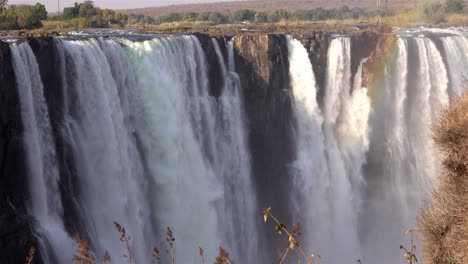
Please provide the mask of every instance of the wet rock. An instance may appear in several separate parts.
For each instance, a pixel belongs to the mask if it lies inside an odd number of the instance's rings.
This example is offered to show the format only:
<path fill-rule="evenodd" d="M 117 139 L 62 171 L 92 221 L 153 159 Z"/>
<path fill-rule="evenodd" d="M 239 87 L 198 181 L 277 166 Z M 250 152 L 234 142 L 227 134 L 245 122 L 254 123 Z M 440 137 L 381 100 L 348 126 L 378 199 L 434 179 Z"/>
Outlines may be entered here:
<path fill-rule="evenodd" d="M 37 244 L 37 238 L 32 234 L 33 219 L 26 214 L 26 205 L 29 198 L 27 195 L 27 184 L 25 160 L 25 151 L 23 147 L 22 130 L 20 111 L 19 97 L 16 86 L 15 76 L 11 62 L 11 52 L 7 43 L 0 42 L 0 157 L 0 263 L 23 263 L 30 247 Z"/>

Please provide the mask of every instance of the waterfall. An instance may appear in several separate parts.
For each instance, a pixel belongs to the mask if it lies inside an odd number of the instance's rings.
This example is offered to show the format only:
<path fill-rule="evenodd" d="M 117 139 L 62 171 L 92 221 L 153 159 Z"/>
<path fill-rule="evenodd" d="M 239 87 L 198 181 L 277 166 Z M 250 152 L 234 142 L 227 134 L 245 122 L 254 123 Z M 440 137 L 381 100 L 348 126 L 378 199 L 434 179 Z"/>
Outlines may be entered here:
<path fill-rule="evenodd" d="M 145 189 L 147 182 L 143 174 L 142 165 L 136 153 L 136 146 L 131 129 L 125 121 L 125 116 L 119 94 L 118 86 L 113 77 L 109 62 L 97 40 L 85 40 L 83 41 L 63 41 L 64 54 L 67 71 L 62 73 L 66 79 L 66 88 L 68 92 L 76 95 L 65 104 L 69 106 L 68 115 L 62 128 L 63 136 L 71 146 L 78 177 L 76 181 L 78 185 L 79 195 L 77 199 L 84 214 L 86 235 L 95 248 L 97 256 L 102 256 L 105 250 L 109 251 L 114 261 L 124 261 L 122 245 L 119 240 L 119 236 L 113 225 L 114 220 L 126 227 L 128 234 L 132 236 L 132 247 L 136 262 L 151 262 L 150 256 L 146 254 L 152 245 L 148 245 L 147 230 L 151 228 L 146 226 L 149 221 L 149 211 Z M 117 53 L 121 47 L 114 43 L 108 43 L 107 49 L 115 49 Z M 125 72 L 117 72 L 121 76 L 125 76 Z M 112 61 L 117 66 L 118 61 Z M 114 56 L 116 60 L 120 57 Z"/>
<path fill-rule="evenodd" d="M 324 263 L 336 264 L 361 262 L 391 264 L 402 260 L 399 245 L 406 244 L 405 232 L 416 224 L 417 211 L 435 183 L 439 172 L 439 154 L 431 139 L 431 124 L 438 119 L 441 110 L 463 91 L 463 76 L 468 74 L 468 43 L 465 37 L 456 33 L 426 36 L 422 33 L 397 33 L 387 44 L 384 39 L 368 58 L 355 58 L 352 36 L 330 35 L 326 53 L 326 64 L 315 67 L 312 51 L 292 36 L 286 36 L 288 62 L 284 63 L 267 50 L 268 59 L 288 66 L 289 83 L 281 90 L 245 87 L 245 56 L 233 42 L 220 39 L 185 35 L 167 36 L 156 35 L 67 38 L 53 38 L 55 77 L 60 86 L 52 86 L 44 63 L 27 42 L 9 44 L 19 98 L 28 189 L 26 205 L 29 214 L 37 220 L 33 225 L 38 237 L 41 256 L 45 263 L 69 263 L 77 250 L 73 238 L 76 231 L 89 242 L 98 259 L 108 250 L 114 263 L 127 263 L 125 248 L 112 222 L 119 222 L 131 238 L 130 247 L 134 263 L 152 263 L 152 247 L 160 247 L 163 262 L 167 261 L 165 234 L 167 226 L 173 229 L 176 263 L 192 263 L 198 261 L 199 247 L 204 249 L 206 262 L 214 260 L 219 246 L 226 248 L 235 263 L 268 263 L 275 260 L 275 250 L 259 253 L 264 244 L 275 247 L 276 237 L 269 240 L 266 235 L 275 235 L 269 226 L 264 230 L 259 208 L 272 205 L 257 204 L 264 199 L 258 193 L 285 196 L 284 204 L 292 220 L 301 224 L 300 242 L 307 254 L 320 254 Z M 273 106 L 262 106 L 268 96 L 285 102 L 290 109 L 277 109 L 292 120 L 285 124 L 283 136 L 292 138 L 285 164 L 271 164 L 255 155 L 257 144 L 278 144 L 278 142 L 251 142 L 269 132 L 249 130 L 257 118 L 248 116 Z M 275 185 L 279 190 L 268 190 L 253 183 L 280 180 L 257 172 L 262 166 L 286 171 L 287 186 Z M 269 113 L 259 113 L 269 122 L 278 117 Z M 264 77 L 262 72 L 251 77 L 257 81 Z M 319 69 L 325 76 L 318 76 L 314 69 Z"/>
<path fill-rule="evenodd" d="M 26 162 L 30 192 L 29 203 L 30 210 L 39 223 L 38 230 L 45 239 L 41 239 L 40 250 L 50 253 L 42 256 L 47 263 L 58 262 L 64 263 L 70 260 L 71 254 L 73 250 L 73 243 L 71 238 L 65 231 L 62 219 L 63 209 L 58 185 L 59 179 L 55 149 L 47 106 L 45 101 L 42 83 L 37 62 L 32 50 L 27 43 L 10 45 L 12 56 L 12 62 L 15 72 L 20 102 L 21 115 L 23 127 L 23 136 L 26 153 Z"/>
<path fill-rule="evenodd" d="M 346 134 L 341 134 L 342 132 L 347 133 L 347 131 L 341 129 L 346 125 L 340 122 L 347 121 L 343 115 L 346 114 L 346 100 L 348 97 L 350 89 L 351 72 L 350 65 L 350 39 L 345 37 L 336 37 L 330 44 L 328 55 L 328 60 L 326 86 L 324 104 L 324 119 L 325 143 L 327 151 L 328 167 L 331 177 L 331 188 L 330 192 L 333 202 L 331 206 L 332 213 L 331 222 L 333 229 L 330 236 L 333 241 L 329 248 L 333 246 L 343 252 L 339 256 L 330 254 L 331 263 L 342 263 L 351 258 L 358 258 L 358 245 L 356 229 L 352 227 L 356 221 L 357 212 L 352 203 L 356 198 L 357 192 L 353 192 L 353 188 L 350 176 L 346 171 L 352 167 L 360 164 L 347 164 L 341 148 L 346 148 L 346 145 L 353 142 L 347 142 Z"/>
<path fill-rule="evenodd" d="M 332 40 L 329 53 L 324 109 L 320 109 L 317 102 L 315 78 L 307 52 L 300 42 L 288 36 L 291 85 L 294 98 L 294 109 L 297 120 L 296 136 L 297 140 L 297 160 L 293 166 L 293 175 L 296 189 L 292 193 L 300 193 L 295 203 L 298 208 L 296 213 L 301 216 L 306 232 L 304 245 L 310 245 L 332 263 L 343 263 L 347 260 L 360 257 L 357 230 L 357 224 L 363 179 L 361 168 L 366 160 L 365 156 L 368 146 L 367 123 L 370 110 L 370 102 L 365 88 L 361 88 L 360 77 L 356 79 L 356 88 L 351 93 L 350 50 L 350 38 L 339 37 Z M 339 256 L 333 253 L 337 251 L 341 252 Z M 358 73 L 362 72 L 362 64 Z"/>
<path fill-rule="evenodd" d="M 293 192 L 294 197 L 293 202 L 295 214 L 295 221 L 301 223 L 303 228 L 306 230 L 305 235 L 306 246 L 310 246 L 318 250 L 324 247 L 319 247 L 321 243 L 320 238 L 327 237 L 331 227 L 327 225 L 330 221 L 327 218 L 329 214 L 327 191 L 330 187 L 330 182 L 325 155 L 324 137 L 322 129 L 323 119 L 321 111 L 318 106 L 316 99 L 317 92 L 315 78 L 307 52 L 300 42 L 291 36 L 287 36 L 290 66 L 289 72 L 291 81 L 291 85 L 294 102 L 294 110 L 297 121 L 295 133 L 297 152 L 297 160 L 291 165 L 294 187 L 297 192 Z M 325 199 L 321 206 L 314 208 L 315 201 Z"/>
<path fill-rule="evenodd" d="M 253 193 L 251 174 L 250 155 L 247 146 L 245 120 L 242 101 L 240 79 L 234 70 L 233 43 L 227 44 L 228 52 L 228 61 L 225 63 L 217 39 L 212 39 L 224 79 L 224 86 L 217 103 L 218 110 L 216 139 L 218 148 L 216 155 L 219 157 L 218 164 L 214 164 L 216 174 L 224 180 L 224 203 L 220 218 L 223 224 L 220 228 L 221 232 L 226 232 L 226 243 L 235 258 L 241 263 L 255 263 L 259 261 L 257 245 L 257 235 L 255 223 L 258 218 L 256 210 L 256 199 Z"/>
<path fill-rule="evenodd" d="M 452 98 L 455 96 L 460 94 L 463 90 L 463 80 L 467 78 L 468 74 L 468 41 L 465 37 L 461 36 L 441 37 L 446 54 L 447 54 L 448 68 L 450 75 L 451 85 L 450 94 Z"/>

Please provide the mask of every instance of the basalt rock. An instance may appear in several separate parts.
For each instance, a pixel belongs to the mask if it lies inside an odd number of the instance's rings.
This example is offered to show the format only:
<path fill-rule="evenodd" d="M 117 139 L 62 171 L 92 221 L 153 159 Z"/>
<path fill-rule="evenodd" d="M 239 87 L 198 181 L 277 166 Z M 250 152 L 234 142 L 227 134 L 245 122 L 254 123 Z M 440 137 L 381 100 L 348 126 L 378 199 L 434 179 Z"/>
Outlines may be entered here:
<path fill-rule="evenodd" d="M 212 38 L 206 35 L 200 34 L 196 34 L 197 37 L 205 53 L 207 63 L 208 71 L 208 75 L 210 91 L 210 95 L 211 95 L 217 98 L 221 95 L 224 79 L 222 75 L 221 66 L 220 62 L 213 43 Z M 227 58 L 228 56 L 226 46 L 225 39 L 221 37 L 214 38 L 214 40 L 218 42 L 219 47 L 225 62 L 229 61 Z"/>
<path fill-rule="evenodd" d="M 272 35 L 263 34 L 259 35 L 241 35 L 233 38 L 235 53 L 236 68 L 240 78 L 244 92 L 244 100 L 249 136 L 249 146 L 251 152 L 254 182 L 258 196 L 259 208 L 273 206 L 277 212 L 284 213 L 278 216 L 288 225 L 291 221 L 287 206 L 289 197 L 288 193 L 291 185 L 288 167 L 294 159 L 293 140 L 291 130 L 294 124 L 292 110 L 292 100 L 290 88 L 288 53 L 286 38 L 281 35 Z"/>
<path fill-rule="evenodd" d="M 71 146 L 64 140 L 66 137 L 62 135 L 67 111 L 66 97 L 74 94 L 72 90 L 67 91 L 67 86 L 65 78 L 62 74 L 67 67 L 66 62 L 59 53 L 63 51 L 60 42 L 56 41 L 51 37 L 43 38 L 29 38 L 28 42 L 36 56 L 42 81 L 44 86 L 44 94 L 48 107 L 50 120 L 56 147 L 56 152 L 58 160 L 58 165 L 61 177 L 59 186 L 61 190 L 64 213 L 64 220 L 67 230 L 72 234 L 79 233 L 85 236 L 85 230 L 77 223 L 82 223 L 80 209 L 74 197 L 79 197 L 79 191 L 77 181 L 77 175 Z"/>
<path fill-rule="evenodd" d="M 26 177 L 25 156 L 22 134 L 23 127 L 21 122 L 19 98 L 18 91 L 16 88 L 15 74 L 11 62 L 11 52 L 7 43 L 0 42 L 0 157 L 0 263 L 23 263 L 28 252 L 31 246 L 37 246 L 37 239 L 33 233 L 34 220 L 26 214 L 26 205 L 28 202 L 27 189 L 28 187 Z"/>

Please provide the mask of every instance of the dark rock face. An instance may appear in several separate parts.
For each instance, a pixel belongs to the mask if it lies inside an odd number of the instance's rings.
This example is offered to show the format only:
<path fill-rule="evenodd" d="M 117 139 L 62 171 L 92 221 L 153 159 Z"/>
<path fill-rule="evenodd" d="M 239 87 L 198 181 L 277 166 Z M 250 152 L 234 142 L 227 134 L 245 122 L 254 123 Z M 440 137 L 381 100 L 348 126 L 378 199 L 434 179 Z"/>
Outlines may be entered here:
<path fill-rule="evenodd" d="M 0 42 L 0 157 L 0 263 L 23 263 L 30 247 L 37 246 L 37 240 L 33 233 L 33 227 L 34 220 L 26 214 L 26 205 L 29 197 L 27 197 L 28 189 L 26 177 L 25 158 L 22 135 L 22 126 L 20 112 L 19 96 L 17 90 L 15 76 L 11 62 L 11 52 L 7 43 Z"/>
<path fill-rule="evenodd" d="M 355 76 L 359 66 L 362 59 L 370 57 L 374 52 L 378 44 L 380 37 L 378 34 L 373 31 L 360 31 L 351 35 L 351 84 L 353 84 Z"/>
<path fill-rule="evenodd" d="M 285 36 L 261 34 L 263 35 L 241 35 L 233 38 L 235 53 L 236 66 L 244 91 L 244 102 L 247 119 L 247 125 L 249 133 L 249 146 L 251 152 L 254 182 L 260 208 L 272 206 L 275 212 L 282 212 L 277 215 L 288 225 L 291 221 L 291 217 L 288 213 L 289 191 L 291 185 L 288 166 L 294 159 L 294 147 L 292 135 L 292 129 L 294 122 L 292 111 L 292 100 L 290 90 L 288 52 Z M 267 234 L 263 237 L 272 237 L 269 226 L 263 225 L 259 228 Z"/>
<path fill-rule="evenodd" d="M 206 56 L 208 71 L 209 80 L 210 94 L 217 98 L 221 95 L 222 89 L 224 85 L 224 80 L 222 75 L 221 66 L 219 59 L 212 41 L 212 38 L 206 35 L 200 34 L 196 34 L 196 36 L 200 42 Z M 223 38 L 215 38 L 219 46 L 225 62 L 229 61 L 227 58 L 228 56 L 226 46 L 226 44 Z"/>
<path fill-rule="evenodd" d="M 59 185 L 61 190 L 63 207 L 64 207 L 64 220 L 67 230 L 72 234 L 78 233 L 83 234 L 87 234 L 80 228 L 79 223 L 84 223 L 81 219 L 80 209 L 75 199 L 79 193 L 76 182 L 77 177 L 72 150 L 65 138 L 63 129 L 65 116 L 66 109 L 66 94 L 67 88 L 65 71 L 67 67 L 65 57 L 60 41 L 49 37 L 45 38 L 32 38 L 27 40 L 36 56 L 44 88 L 45 96 L 49 111 L 50 120 L 53 131 L 59 168 L 61 177 Z"/>
<path fill-rule="evenodd" d="M 319 102 L 319 105 L 322 105 L 323 95 L 324 97 L 325 84 L 327 65 L 327 58 L 328 50 L 330 39 L 330 33 L 326 32 L 318 32 L 308 36 L 301 35 L 296 37 L 304 46 L 308 52 L 309 56 L 315 75 L 318 90 L 317 91 L 317 98 Z"/>

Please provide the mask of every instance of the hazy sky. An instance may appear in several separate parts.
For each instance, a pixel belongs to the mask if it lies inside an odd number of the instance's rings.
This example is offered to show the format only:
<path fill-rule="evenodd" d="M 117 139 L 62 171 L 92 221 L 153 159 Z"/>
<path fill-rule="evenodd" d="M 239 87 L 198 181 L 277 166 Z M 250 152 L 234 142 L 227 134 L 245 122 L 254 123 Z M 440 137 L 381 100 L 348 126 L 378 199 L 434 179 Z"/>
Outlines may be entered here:
<path fill-rule="evenodd" d="M 217 2 L 226 1 L 230 0 L 94 0 L 95 5 L 104 8 L 122 9 L 127 8 L 145 7 L 158 6 L 164 6 L 176 4 L 197 3 Z M 16 4 L 34 4 L 38 2 L 44 4 L 49 12 L 57 12 L 58 0 L 9 0 L 9 5 Z M 74 2 L 83 2 L 83 0 L 60 0 L 60 8 L 62 9 L 67 6 L 72 6 Z"/>

